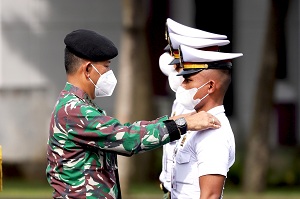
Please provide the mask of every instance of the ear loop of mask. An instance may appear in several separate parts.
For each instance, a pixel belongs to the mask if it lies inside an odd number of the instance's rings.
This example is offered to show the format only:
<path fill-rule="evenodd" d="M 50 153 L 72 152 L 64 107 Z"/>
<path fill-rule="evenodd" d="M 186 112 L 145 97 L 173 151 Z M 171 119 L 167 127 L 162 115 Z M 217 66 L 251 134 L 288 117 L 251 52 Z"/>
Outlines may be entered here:
<path fill-rule="evenodd" d="M 201 88 L 203 87 L 211 81 L 209 81 L 207 82 L 201 86 L 197 88 L 197 91 Z M 200 101 L 201 101 L 209 95 L 209 94 L 208 92 L 205 96 L 200 99 Z M 196 95 L 196 94 L 195 93 L 195 95 Z"/>
<path fill-rule="evenodd" d="M 88 75 L 88 78 L 97 89 L 99 87 L 95 84 L 94 83 Z M 101 75 L 98 70 L 97 70 L 93 64 L 90 64 L 96 71 L 100 76 L 101 76 Z"/>

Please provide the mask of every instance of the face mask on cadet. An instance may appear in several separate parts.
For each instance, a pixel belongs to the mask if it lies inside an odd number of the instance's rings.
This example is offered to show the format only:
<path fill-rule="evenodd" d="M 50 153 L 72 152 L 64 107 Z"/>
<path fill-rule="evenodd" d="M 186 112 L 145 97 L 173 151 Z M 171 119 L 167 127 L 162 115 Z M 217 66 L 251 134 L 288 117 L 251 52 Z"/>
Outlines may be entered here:
<path fill-rule="evenodd" d="M 159 66 L 161 71 L 167 76 L 169 76 L 171 72 L 175 71 L 174 67 L 173 65 L 169 65 L 170 62 L 173 61 L 174 58 L 168 53 L 164 53 L 160 56 L 159 61 Z"/>
<path fill-rule="evenodd" d="M 92 66 L 100 76 L 96 84 L 88 77 L 91 82 L 92 82 L 95 87 L 95 95 L 96 97 L 100 97 L 111 96 L 117 83 L 117 80 L 112 70 L 110 70 L 104 73 L 105 74 L 100 74 L 98 70 L 91 64 Z"/>
<path fill-rule="evenodd" d="M 208 82 L 197 88 L 187 89 L 189 90 L 182 88 L 184 87 L 180 86 L 179 87 L 176 93 L 176 100 L 186 108 L 186 109 L 193 110 L 196 105 L 200 103 L 203 99 L 207 97 L 210 94 L 207 94 L 203 97 L 200 99 L 193 99 L 195 95 L 198 91 L 198 90 L 210 82 L 208 80 Z"/>
<path fill-rule="evenodd" d="M 182 83 L 184 79 L 182 76 L 177 76 L 178 72 L 175 70 L 171 72 L 168 77 L 169 85 L 171 89 L 175 92 L 176 92 L 179 87 Z"/>

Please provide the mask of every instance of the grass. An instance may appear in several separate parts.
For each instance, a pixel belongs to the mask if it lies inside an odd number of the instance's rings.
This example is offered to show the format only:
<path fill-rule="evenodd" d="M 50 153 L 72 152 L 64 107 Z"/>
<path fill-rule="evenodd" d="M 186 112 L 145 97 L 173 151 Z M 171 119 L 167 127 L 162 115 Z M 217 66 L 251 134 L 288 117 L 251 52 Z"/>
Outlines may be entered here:
<path fill-rule="evenodd" d="M 47 183 L 48 182 L 38 182 L 27 181 L 16 179 L 12 179 L 8 180 L 3 181 L 3 189 L 1 193 L 0 194 L 0 198 L 3 199 L 47 199 L 51 198 L 52 193 L 52 189 L 51 188 Z"/>
<path fill-rule="evenodd" d="M 300 197 L 300 188 L 298 187 L 283 187 L 274 189 L 270 189 L 260 194 L 247 194 L 243 193 L 238 189 L 235 186 L 234 188 L 230 187 L 226 187 L 224 193 L 224 195 L 223 199 L 288 199 L 299 199 Z M 158 185 L 156 184 L 138 184 L 133 186 L 130 193 L 133 194 L 129 197 L 126 197 L 126 199 L 162 199 L 162 195 L 160 190 L 158 189 Z"/>
<path fill-rule="evenodd" d="M 3 186 L 3 190 L 0 194 L 0 199 L 50 199 L 52 194 L 52 188 L 45 182 L 30 182 L 22 180 L 15 180 L 11 179 L 9 180 L 5 180 Z M 284 188 L 270 189 L 263 193 L 258 195 L 248 195 L 241 193 L 238 189 L 234 188 L 226 188 L 224 194 L 224 199 L 287 199 L 285 198 L 293 199 L 300 199 L 300 188 Z M 140 183 L 131 186 L 130 196 L 124 197 L 124 199 L 161 199 L 162 195 L 157 183 Z"/>

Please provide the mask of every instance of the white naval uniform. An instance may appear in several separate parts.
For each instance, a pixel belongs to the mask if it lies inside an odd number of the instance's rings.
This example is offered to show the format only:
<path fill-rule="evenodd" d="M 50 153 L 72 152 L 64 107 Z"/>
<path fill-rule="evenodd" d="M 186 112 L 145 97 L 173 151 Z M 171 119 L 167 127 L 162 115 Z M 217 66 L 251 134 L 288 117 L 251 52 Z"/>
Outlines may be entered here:
<path fill-rule="evenodd" d="M 208 111 L 208 112 L 218 118 L 221 123 L 221 127 L 218 129 L 210 129 L 200 132 L 190 132 L 186 134 L 186 141 L 182 144 L 184 137 L 183 135 L 178 141 L 174 153 L 174 162 L 172 172 L 172 183 L 171 198 L 174 199 L 178 198 L 183 199 L 199 198 L 200 196 L 199 177 L 204 175 L 213 174 L 218 174 L 226 177 L 230 167 L 232 166 L 235 160 L 235 139 L 228 119 L 225 114 L 224 106 L 218 106 Z"/>
<path fill-rule="evenodd" d="M 176 145 L 176 141 L 174 141 L 167 144 L 163 145 L 162 167 L 162 169 L 159 179 L 163 184 L 165 188 L 171 192 L 171 171 L 173 167 L 173 162 L 174 149 Z M 188 110 L 175 100 L 174 101 L 172 107 L 172 111 L 171 116 L 172 116 L 189 113 L 194 111 L 196 110 Z"/>

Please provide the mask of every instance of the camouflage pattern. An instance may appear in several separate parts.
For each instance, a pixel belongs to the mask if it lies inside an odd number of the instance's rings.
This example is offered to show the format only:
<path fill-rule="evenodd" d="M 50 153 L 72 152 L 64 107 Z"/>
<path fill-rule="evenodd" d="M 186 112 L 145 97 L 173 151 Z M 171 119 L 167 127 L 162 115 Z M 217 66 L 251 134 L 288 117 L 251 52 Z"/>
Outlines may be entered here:
<path fill-rule="evenodd" d="M 117 168 L 117 154 L 130 156 L 137 153 L 147 151 L 161 146 L 170 141 L 169 135 L 166 127 L 163 121 L 168 120 L 167 116 L 162 117 L 152 121 L 141 121 L 130 124 L 121 124 L 117 119 L 107 116 L 104 110 L 94 104 L 84 91 L 68 83 L 60 94 L 52 114 L 51 118 L 47 152 L 48 160 L 48 165 L 46 171 L 48 183 L 54 188 L 53 198 L 74 198 L 79 199 L 86 198 L 90 199 L 99 198 L 106 198 L 108 199 L 117 198 L 118 192 L 116 181 L 116 177 L 114 172 Z"/>

